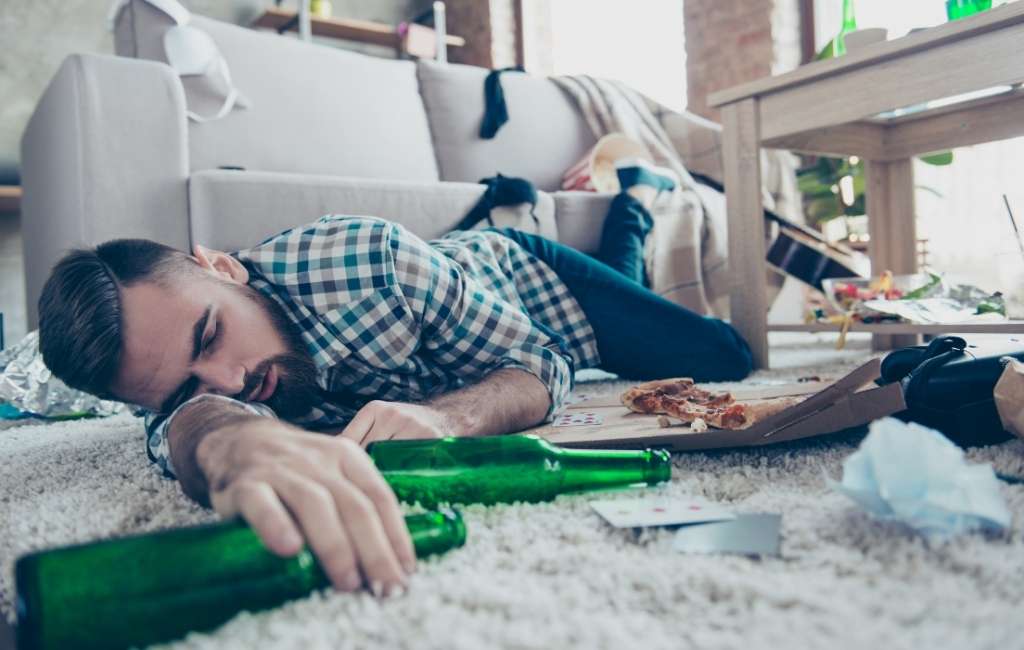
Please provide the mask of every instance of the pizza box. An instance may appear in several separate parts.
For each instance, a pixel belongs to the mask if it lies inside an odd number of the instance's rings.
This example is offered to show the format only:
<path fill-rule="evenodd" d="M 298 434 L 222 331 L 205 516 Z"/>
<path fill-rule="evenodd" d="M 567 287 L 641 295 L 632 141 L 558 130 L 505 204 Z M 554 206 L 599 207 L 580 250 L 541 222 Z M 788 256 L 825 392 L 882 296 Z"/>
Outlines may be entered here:
<path fill-rule="evenodd" d="M 594 413 L 601 416 L 600 424 L 556 427 L 549 423 L 524 432 L 538 435 L 553 443 L 567 447 L 594 448 L 636 448 L 655 447 L 684 451 L 764 445 L 824 435 L 867 424 L 873 420 L 894 414 L 906 408 L 901 385 L 897 383 L 879 387 L 873 383 L 880 377 L 880 359 L 873 359 L 833 383 L 797 383 L 780 386 L 746 387 L 731 391 L 738 401 L 809 395 L 806 399 L 742 430 L 709 429 L 698 433 L 683 424 L 660 428 L 656 416 L 630 412 L 619 400 L 618 395 L 608 395 L 584 400 L 569 406 L 566 412 Z"/>

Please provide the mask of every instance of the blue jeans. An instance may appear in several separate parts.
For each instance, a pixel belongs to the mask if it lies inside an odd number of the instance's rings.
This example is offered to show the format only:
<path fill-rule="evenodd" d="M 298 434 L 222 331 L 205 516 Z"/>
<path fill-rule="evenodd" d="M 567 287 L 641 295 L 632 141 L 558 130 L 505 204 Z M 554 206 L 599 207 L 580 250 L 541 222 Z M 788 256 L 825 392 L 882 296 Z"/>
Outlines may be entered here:
<path fill-rule="evenodd" d="M 597 259 L 548 239 L 509 228 L 496 229 L 551 267 L 578 301 L 595 333 L 602 369 L 630 379 L 656 379 L 674 377 L 691 377 L 698 381 L 727 381 L 745 378 L 753 368 L 749 346 L 732 326 L 719 319 L 701 316 L 659 296 L 643 286 L 643 236 L 650 227 L 643 228 L 643 218 L 651 219 L 642 205 L 624 193 L 613 202 L 607 218 Z"/>

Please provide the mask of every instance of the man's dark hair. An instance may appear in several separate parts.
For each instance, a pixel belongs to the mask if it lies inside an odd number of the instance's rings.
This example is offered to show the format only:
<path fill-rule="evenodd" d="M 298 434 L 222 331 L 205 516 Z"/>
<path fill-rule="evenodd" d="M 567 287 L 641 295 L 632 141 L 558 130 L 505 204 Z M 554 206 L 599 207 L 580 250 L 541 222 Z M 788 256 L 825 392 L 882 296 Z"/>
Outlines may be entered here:
<path fill-rule="evenodd" d="M 173 271 L 196 265 L 188 255 L 165 245 L 142 239 L 119 239 L 102 244 L 93 249 L 74 250 L 59 261 L 44 286 L 39 302 L 39 344 L 45 365 L 68 386 L 106 398 L 113 398 L 109 388 L 115 379 L 120 364 L 122 344 L 122 312 L 119 288 L 145 280 L 161 282 Z"/>

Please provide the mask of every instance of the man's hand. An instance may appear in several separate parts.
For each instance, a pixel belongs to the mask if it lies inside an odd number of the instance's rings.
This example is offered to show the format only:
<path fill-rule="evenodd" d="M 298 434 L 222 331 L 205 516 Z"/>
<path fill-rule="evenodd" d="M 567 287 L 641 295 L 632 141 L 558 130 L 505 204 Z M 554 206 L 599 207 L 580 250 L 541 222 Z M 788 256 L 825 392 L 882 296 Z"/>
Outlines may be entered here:
<path fill-rule="evenodd" d="M 446 414 L 428 405 L 414 404 L 375 400 L 368 403 L 361 409 L 341 433 L 341 437 L 352 441 L 364 447 L 373 442 L 392 439 L 439 438 L 456 434 L 456 429 Z"/>
<path fill-rule="evenodd" d="M 379 440 L 493 435 L 522 430 L 538 423 L 544 418 L 550 406 L 550 397 L 544 384 L 529 372 L 517 369 L 500 369 L 489 374 L 479 382 L 439 396 L 423 404 L 376 401 L 366 403 L 340 435 L 363 446 Z"/>
<path fill-rule="evenodd" d="M 271 551 L 287 557 L 298 553 L 305 539 L 334 586 L 342 590 L 357 590 L 365 581 L 377 595 L 391 593 L 404 586 L 406 575 L 416 567 L 414 550 L 396 498 L 365 452 L 350 440 L 310 433 L 272 419 L 245 417 L 218 426 L 204 435 L 194 447 L 194 463 L 207 487 L 210 504 L 224 517 L 240 515 L 248 522 Z M 171 453 L 180 475 L 183 459 L 176 453 L 174 429 L 184 429 L 189 421 L 175 422 L 171 432 Z M 188 436 L 180 436 L 178 440 L 187 442 Z"/>

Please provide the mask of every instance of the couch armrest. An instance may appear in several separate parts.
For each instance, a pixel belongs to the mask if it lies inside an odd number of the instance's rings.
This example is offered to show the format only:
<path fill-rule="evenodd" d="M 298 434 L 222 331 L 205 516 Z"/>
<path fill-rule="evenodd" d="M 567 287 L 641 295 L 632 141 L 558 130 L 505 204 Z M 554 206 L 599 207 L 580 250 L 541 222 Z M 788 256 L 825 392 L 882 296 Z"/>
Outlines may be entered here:
<path fill-rule="evenodd" d="M 180 81 L 167 64 L 97 55 L 70 55 L 63 63 L 38 103 L 22 138 L 22 180 L 23 186 L 22 227 L 24 239 L 29 328 L 37 326 L 37 299 L 53 265 L 68 249 L 97 244 L 117 237 L 144 237 L 177 247 L 188 246 L 187 196 L 188 150 L 184 99 Z"/>
<path fill-rule="evenodd" d="M 478 201 L 485 188 L 477 183 L 400 181 L 304 174 L 254 171 L 204 170 L 192 174 L 189 184 L 191 234 L 194 242 L 220 250 L 234 251 L 254 245 L 266 238 L 284 230 L 314 221 L 325 214 L 380 217 L 400 224 L 424 239 L 436 238 L 451 230 Z M 540 191 L 535 213 L 540 226 L 539 234 L 553 239 L 557 237 L 554 216 L 554 202 L 549 194 Z M 533 226 L 530 216 L 521 214 L 524 208 L 496 208 L 492 213 L 496 226 L 513 226 L 520 222 Z"/>

